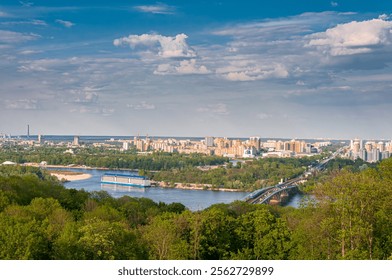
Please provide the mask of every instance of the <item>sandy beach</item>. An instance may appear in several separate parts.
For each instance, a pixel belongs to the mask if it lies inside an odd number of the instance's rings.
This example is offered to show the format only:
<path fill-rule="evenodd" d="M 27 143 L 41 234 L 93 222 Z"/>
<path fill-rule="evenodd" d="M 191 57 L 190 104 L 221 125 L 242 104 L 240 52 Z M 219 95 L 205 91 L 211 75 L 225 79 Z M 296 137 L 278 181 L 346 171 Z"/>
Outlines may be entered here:
<path fill-rule="evenodd" d="M 50 172 L 51 175 L 55 176 L 61 181 L 70 181 L 85 180 L 91 178 L 92 176 L 91 174 L 81 173 L 83 174 L 76 173 L 78 174 L 65 174 L 54 172 Z"/>

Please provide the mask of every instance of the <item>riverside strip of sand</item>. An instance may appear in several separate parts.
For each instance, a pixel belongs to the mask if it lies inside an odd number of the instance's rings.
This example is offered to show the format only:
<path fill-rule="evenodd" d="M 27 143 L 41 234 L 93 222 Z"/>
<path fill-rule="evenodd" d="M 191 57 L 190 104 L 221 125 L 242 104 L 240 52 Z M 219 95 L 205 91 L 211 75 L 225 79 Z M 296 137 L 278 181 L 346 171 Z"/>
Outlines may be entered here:
<path fill-rule="evenodd" d="M 56 177 L 61 181 L 70 181 L 85 180 L 91 178 L 92 176 L 91 174 L 81 173 L 77 173 L 67 172 L 67 173 L 59 171 L 54 171 L 49 173 L 51 174 L 51 175 Z"/>

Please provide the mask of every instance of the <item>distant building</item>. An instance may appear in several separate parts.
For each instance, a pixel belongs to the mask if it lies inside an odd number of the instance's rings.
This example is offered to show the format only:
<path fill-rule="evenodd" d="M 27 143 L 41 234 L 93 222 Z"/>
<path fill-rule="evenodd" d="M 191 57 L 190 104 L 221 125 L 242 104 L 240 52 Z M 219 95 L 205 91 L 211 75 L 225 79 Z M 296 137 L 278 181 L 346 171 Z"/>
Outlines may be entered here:
<path fill-rule="evenodd" d="M 214 137 L 208 136 L 206 137 L 205 138 L 205 144 L 207 148 L 209 147 L 213 147 L 214 145 Z"/>
<path fill-rule="evenodd" d="M 260 151 L 261 147 L 261 144 L 260 137 L 252 136 L 254 137 L 250 137 L 249 141 L 249 145 L 255 148 L 257 152 Z"/>
<path fill-rule="evenodd" d="M 123 142 L 123 150 L 126 150 L 124 151 L 129 150 L 129 142 Z"/>
<path fill-rule="evenodd" d="M 74 136 L 73 145 L 75 146 L 79 146 L 80 145 L 79 140 L 79 136 Z"/>
<path fill-rule="evenodd" d="M 386 159 L 390 157 L 390 155 L 389 151 L 384 151 L 381 153 L 381 157 L 382 161 L 384 159 Z"/>
<path fill-rule="evenodd" d="M 37 141 L 39 145 L 40 144 L 43 144 L 43 136 L 40 134 L 39 133 Z"/>
<path fill-rule="evenodd" d="M 256 151 L 254 147 L 252 147 L 244 149 L 244 151 L 242 157 L 245 158 L 253 158 L 257 155 L 255 155 L 255 151 Z"/>

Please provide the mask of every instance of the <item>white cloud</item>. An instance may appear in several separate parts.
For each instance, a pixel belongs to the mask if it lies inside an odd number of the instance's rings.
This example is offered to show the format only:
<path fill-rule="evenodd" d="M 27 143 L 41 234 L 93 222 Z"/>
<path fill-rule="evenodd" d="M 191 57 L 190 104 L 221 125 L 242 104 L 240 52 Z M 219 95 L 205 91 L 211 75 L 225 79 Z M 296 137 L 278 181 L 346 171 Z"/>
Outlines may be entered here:
<path fill-rule="evenodd" d="M 69 28 L 75 25 L 75 24 L 69 21 L 68 21 L 57 19 L 56 22 L 64 26 L 65 27 Z"/>
<path fill-rule="evenodd" d="M 48 25 L 45 21 L 41 20 L 39 20 L 33 19 L 35 20 L 25 21 L 12 21 L 2 22 L 1 25 L 11 26 L 14 25 L 27 25 L 44 26 L 48 26 Z"/>
<path fill-rule="evenodd" d="M 199 66 L 196 66 L 196 60 L 194 59 L 192 59 L 188 61 L 187 60 L 181 61 L 179 66 L 177 67 L 176 68 L 177 72 L 181 74 L 207 74 L 211 72 L 203 65 Z"/>
<path fill-rule="evenodd" d="M 91 91 L 87 89 L 88 90 L 77 91 L 73 94 L 76 94 L 76 98 L 74 101 L 75 103 L 88 104 L 94 104 L 98 102 L 98 97 L 99 99 L 98 93 Z"/>
<path fill-rule="evenodd" d="M 196 52 L 186 43 L 187 35 L 183 34 L 179 34 L 174 37 L 158 35 L 154 34 L 144 34 L 140 35 L 130 35 L 126 37 L 115 39 L 113 43 L 116 46 L 120 46 L 126 44 L 133 48 L 139 45 L 143 45 L 149 47 L 153 47 L 159 44 L 159 56 L 166 58 L 182 58 L 180 57 L 189 58 L 196 57 Z"/>
<path fill-rule="evenodd" d="M 18 67 L 18 72 L 44 72 L 48 71 L 48 69 L 39 65 L 35 64 L 31 64 L 29 65 L 22 65 Z"/>
<path fill-rule="evenodd" d="M 215 104 L 211 104 L 204 107 L 200 107 L 196 110 L 199 112 L 204 113 L 211 113 L 215 115 L 228 115 L 229 113 L 229 111 L 226 104 L 222 103 L 219 103 Z"/>
<path fill-rule="evenodd" d="M 96 114 L 104 116 L 109 116 L 111 115 L 116 111 L 112 108 L 101 107 L 95 108 L 84 106 L 79 107 L 81 108 L 73 108 L 69 111 L 72 113 L 89 114 Z"/>
<path fill-rule="evenodd" d="M 322 51 L 333 56 L 352 55 L 356 54 L 369 53 L 373 51 L 375 47 L 392 44 L 392 22 L 379 19 L 375 19 L 371 20 L 359 22 L 355 21 L 344 24 L 340 24 L 333 28 L 328 29 L 324 32 L 316 33 L 309 36 L 309 42 L 306 46 L 316 47 Z"/>
<path fill-rule="evenodd" d="M 19 43 L 23 42 L 37 39 L 39 36 L 35 34 L 25 34 L 17 32 L 10 31 L 4 30 L 0 30 L 0 44 L 2 43 L 11 44 L 15 43 Z"/>
<path fill-rule="evenodd" d="M 37 71 L 39 72 L 52 71 L 57 68 L 55 67 L 60 67 L 64 65 L 64 61 L 63 61 L 59 59 L 40 59 L 36 60 L 30 60 L 20 61 L 21 66 L 18 67 L 18 71 L 21 72 L 33 72 Z M 66 61 L 71 65 L 71 61 Z"/>
<path fill-rule="evenodd" d="M 7 100 L 5 101 L 5 105 L 6 109 L 21 110 L 35 110 L 39 109 L 39 105 L 37 100 L 33 99 L 21 99 L 19 100 Z"/>
<path fill-rule="evenodd" d="M 336 2 L 332 1 L 330 3 L 332 7 L 336 7 L 340 5 Z"/>
<path fill-rule="evenodd" d="M 25 51 L 20 51 L 19 54 L 24 55 L 28 55 L 42 53 L 42 51 L 30 50 L 23 50 Z"/>
<path fill-rule="evenodd" d="M 274 63 L 268 66 L 259 64 L 255 62 L 246 60 L 239 60 L 230 62 L 231 65 L 217 69 L 217 73 L 221 75 L 224 78 L 231 81 L 252 81 L 268 79 L 273 78 L 287 78 L 289 75 L 289 73 L 285 66 L 279 63 Z"/>
<path fill-rule="evenodd" d="M 178 66 L 173 65 L 169 64 L 162 64 L 158 65 L 158 67 L 154 72 L 154 74 L 162 75 L 173 74 L 208 74 L 212 72 L 208 70 L 206 66 L 202 65 L 198 66 L 197 64 L 196 66 L 196 59 L 191 59 L 189 60 L 184 60 L 180 62 L 179 62 Z"/>
<path fill-rule="evenodd" d="M 137 110 L 154 110 L 156 108 L 154 104 L 150 104 L 145 101 L 143 101 L 137 104 L 127 104 L 127 107 L 130 108 Z"/>
<path fill-rule="evenodd" d="M 175 8 L 171 6 L 166 5 L 166 4 L 159 3 L 155 5 L 147 5 L 135 6 L 134 8 L 138 11 L 147 13 L 158 14 L 174 14 Z"/>
<path fill-rule="evenodd" d="M 378 18 L 382 20 L 389 20 L 391 17 L 391 15 L 383 14 L 378 17 Z"/>

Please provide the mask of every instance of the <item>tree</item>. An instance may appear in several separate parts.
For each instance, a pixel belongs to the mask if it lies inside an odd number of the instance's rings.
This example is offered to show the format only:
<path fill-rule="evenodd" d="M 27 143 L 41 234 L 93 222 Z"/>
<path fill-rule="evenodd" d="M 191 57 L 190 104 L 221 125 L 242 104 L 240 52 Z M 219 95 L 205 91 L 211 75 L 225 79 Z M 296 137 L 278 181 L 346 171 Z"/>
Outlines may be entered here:
<path fill-rule="evenodd" d="M 326 217 L 321 222 L 321 226 L 331 243 L 331 249 L 336 247 L 330 256 L 336 259 L 372 259 L 376 257 L 374 253 L 380 251 L 375 246 L 380 238 L 385 238 L 386 229 L 390 234 L 391 227 L 387 225 L 391 220 L 387 218 L 391 213 L 390 199 L 392 198 L 391 191 L 385 179 L 386 174 L 373 169 L 368 169 L 359 173 L 352 173 L 345 170 L 331 180 L 319 186 L 316 190 L 320 209 L 326 213 Z"/>
<path fill-rule="evenodd" d="M 266 209 L 265 208 L 247 213 L 239 217 L 238 225 L 235 231 L 240 246 L 238 246 L 238 251 L 232 254 L 232 258 L 247 259 L 253 259 L 276 260 L 288 259 L 290 250 L 292 246 L 290 236 L 291 235 L 285 222 L 281 218 L 277 218 Z"/>
<path fill-rule="evenodd" d="M 152 259 L 164 260 L 175 259 L 188 259 L 190 250 L 186 237 L 187 237 L 188 225 L 187 227 L 186 222 L 179 214 L 169 213 L 164 213 L 164 214 L 154 217 L 149 224 L 142 228 L 142 235 L 149 249 L 150 257 Z"/>
<path fill-rule="evenodd" d="M 215 207 L 209 209 L 202 212 L 201 217 L 201 225 L 199 225 L 201 230 L 200 243 L 200 258 L 203 259 L 209 260 L 228 259 L 230 255 L 230 251 L 233 250 L 234 244 L 234 230 L 236 226 L 235 220 L 232 216 L 228 215 L 222 210 Z"/>

